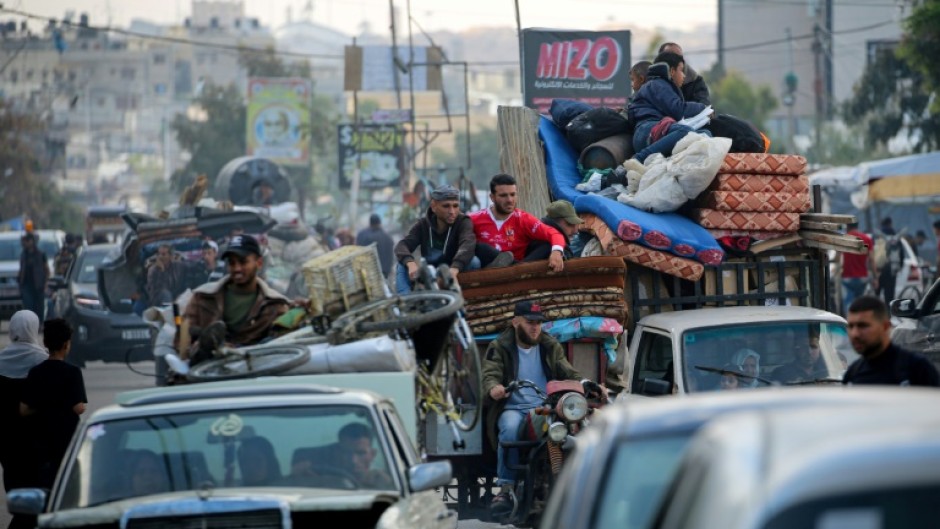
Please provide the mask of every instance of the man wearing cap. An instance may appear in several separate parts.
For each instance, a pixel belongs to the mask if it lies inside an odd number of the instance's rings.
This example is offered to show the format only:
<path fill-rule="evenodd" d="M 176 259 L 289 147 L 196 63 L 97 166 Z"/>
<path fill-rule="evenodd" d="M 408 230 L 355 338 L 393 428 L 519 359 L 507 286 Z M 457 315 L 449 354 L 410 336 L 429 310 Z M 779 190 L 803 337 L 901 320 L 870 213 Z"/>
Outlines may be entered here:
<path fill-rule="evenodd" d="M 215 281 L 221 278 L 225 274 L 224 265 L 218 258 L 219 245 L 215 242 L 207 239 L 203 242 L 201 250 L 201 259 L 192 263 L 189 268 L 189 272 L 187 276 L 187 283 L 191 288 L 195 288 L 210 281 Z"/>
<path fill-rule="evenodd" d="M 550 244 L 549 269 L 558 272 L 564 269 L 563 254 L 566 240 L 559 231 L 547 225 L 531 214 L 516 207 L 517 184 L 515 178 L 507 174 L 496 174 L 490 181 L 490 198 L 493 204 L 488 208 L 470 214 L 477 240 L 476 254 L 484 267 L 495 266 L 492 262 L 507 256 L 516 261 L 537 260 L 527 257 L 527 250 L 532 241 L 541 241 Z"/>
<path fill-rule="evenodd" d="M 542 404 L 542 399 L 530 388 L 519 389 L 508 395 L 506 389 L 510 382 L 518 380 L 529 380 L 544 390 L 550 380 L 581 380 L 587 392 L 603 392 L 602 387 L 582 377 L 568 361 L 563 347 L 553 336 L 542 332 L 542 322 L 546 319 L 539 304 L 529 301 L 521 301 L 515 305 L 511 327 L 502 332 L 487 348 L 483 365 L 483 389 L 491 408 L 487 417 L 487 435 L 498 455 L 497 484 L 501 487 L 500 492 L 493 500 L 492 508 L 497 511 L 511 509 L 510 493 L 516 477 L 509 467 L 517 462 L 518 454 L 515 450 L 500 450 L 498 442 L 517 441 L 520 427 L 529 411 Z"/>
<path fill-rule="evenodd" d="M 577 234 L 583 221 L 577 214 L 572 203 L 563 199 L 550 203 L 546 210 L 546 216 L 539 219 L 545 224 L 557 230 L 564 237 L 565 243 L 563 255 L 566 260 L 575 256 L 571 248 L 571 238 Z M 540 240 L 535 240 L 530 243 L 526 250 L 526 261 L 540 260 L 549 258 L 552 251 L 551 243 Z"/>
<path fill-rule="evenodd" d="M 356 241 L 356 245 L 361 246 L 368 246 L 374 242 L 376 245 L 383 276 L 387 278 L 391 270 L 393 259 L 393 251 L 394 243 L 391 237 L 386 233 L 382 227 L 382 221 L 379 215 L 374 213 L 370 216 L 369 227 L 362 230 L 357 234 Z"/>
<path fill-rule="evenodd" d="M 411 286 L 418 273 L 418 266 L 413 255 L 414 251 L 420 247 L 422 257 L 431 265 L 447 264 L 455 277 L 462 271 L 481 267 L 479 261 L 474 255 L 476 240 L 472 223 L 468 217 L 459 211 L 459 191 L 454 187 L 446 184 L 432 190 L 430 205 L 424 217 L 420 218 L 410 229 L 406 236 L 396 244 L 394 252 L 397 262 L 396 288 L 399 293 L 411 292 Z"/>
<path fill-rule="evenodd" d="M 211 358 L 213 351 L 224 342 L 239 346 L 256 344 L 267 337 L 274 321 L 289 309 L 290 301 L 269 286 L 257 275 L 262 266 L 262 251 L 258 242 L 253 236 L 243 234 L 232 237 L 222 256 L 228 267 L 228 274 L 217 281 L 205 284 L 193 291 L 193 296 L 185 310 L 184 317 L 193 337 L 198 339 L 190 346 L 188 353 L 192 365 Z"/>

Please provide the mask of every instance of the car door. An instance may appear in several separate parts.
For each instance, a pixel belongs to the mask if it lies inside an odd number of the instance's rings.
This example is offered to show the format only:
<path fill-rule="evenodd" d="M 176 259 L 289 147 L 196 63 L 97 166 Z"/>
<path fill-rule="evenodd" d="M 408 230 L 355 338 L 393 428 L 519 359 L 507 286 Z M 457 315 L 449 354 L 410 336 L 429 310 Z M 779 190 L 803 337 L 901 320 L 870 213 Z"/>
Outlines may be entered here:
<path fill-rule="evenodd" d="M 382 419 L 388 431 L 389 439 L 394 456 L 392 462 L 402 479 L 405 493 L 397 503 L 385 511 L 376 526 L 379 529 L 402 529 L 418 527 L 440 529 L 455 529 L 457 525 L 457 512 L 447 508 L 441 498 L 440 493 L 432 489 L 418 492 L 408 492 L 408 468 L 419 463 L 419 459 L 394 408 L 390 406 L 381 406 Z"/>
<path fill-rule="evenodd" d="M 892 333 L 892 342 L 899 346 L 925 354 L 932 359 L 940 358 L 940 281 L 937 281 L 925 296 L 918 310 L 918 314 L 913 325 L 908 321 L 902 322 Z"/>

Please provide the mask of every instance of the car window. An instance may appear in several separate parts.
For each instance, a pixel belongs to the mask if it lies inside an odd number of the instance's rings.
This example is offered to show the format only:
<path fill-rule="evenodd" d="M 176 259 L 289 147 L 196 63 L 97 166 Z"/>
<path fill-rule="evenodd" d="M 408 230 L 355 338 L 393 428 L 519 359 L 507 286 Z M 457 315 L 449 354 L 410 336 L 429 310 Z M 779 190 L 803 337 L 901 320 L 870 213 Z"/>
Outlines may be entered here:
<path fill-rule="evenodd" d="M 634 374 L 633 387 L 639 387 L 640 382 L 646 378 L 663 378 L 669 370 L 673 368 L 672 343 L 668 336 L 644 330 L 640 340 L 637 365 Z"/>
<path fill-rule="evenodd" d="M 59 508 L 85 507 L 118 500 L 163 492 L 242 487 L 301 487 L 305 488 L 397 490 L 390 473 L 384 450 L 379 443 L 384 436 L 377 435 L 370 408 L 362 406 L 323 405 L 231 410 L 145 417 L 92 424 L 85 429 L 76 456 L 76 463 L 68 468 Z M 348 435 L 340 442 L 340 431 Z"/>
<path fill-rule="evenodd" d="M 638 529 L 648 527 L 665 491 L 677 469 L 691 434 L 684 434 L 667 437 L 655 437 L 621 442 L 615 446 L 606 474 L 591 526 L 597 529 L 611 528 Z"/>
<path fill-rule="evenodd" d="M 795 527 L 813 527 L 823 529 L 849 528 L 902 529 L 914 527 L 928 527 L 936 525 L 937 507 L 937 498 L 940 498 L 940 485 L 932 485 L 914 486 L 891 490 L 864 491 L 835 497 L 821 498 L 802 502 L 777 514 L 764 525 L 764 529 L 781 529 Z"/>
<path fill-rule="evenodd" d="M 108 255 L 106 252 L 95 251 L 97 252 L 83 252 L 77 264 L 76 274 L 77 274 L 75 281 L 81 283 L 97 283 L 97 271 L 100 266 L 105 260 Z"/>

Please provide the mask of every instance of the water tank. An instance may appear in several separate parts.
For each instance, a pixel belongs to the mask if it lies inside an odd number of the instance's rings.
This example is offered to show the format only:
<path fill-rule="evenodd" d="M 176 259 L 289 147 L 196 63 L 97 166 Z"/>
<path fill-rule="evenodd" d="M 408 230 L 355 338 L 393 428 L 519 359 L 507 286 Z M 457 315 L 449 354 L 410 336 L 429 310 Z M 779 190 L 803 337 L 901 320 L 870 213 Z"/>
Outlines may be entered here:
<path fill-rule="evenodd" d="M 215 181 L 213 194 L 215 198 L 229 200 L 236 205 L 252 205 L 253 188 L 262 181 L 267 181 L 272 187 L 274 191 L 274 202 L 278 203 L 290 201 L 291 186 L 286 171 L 274 162 L 264 158 L 249 156 L 232 159 L 221 169 Z"/>

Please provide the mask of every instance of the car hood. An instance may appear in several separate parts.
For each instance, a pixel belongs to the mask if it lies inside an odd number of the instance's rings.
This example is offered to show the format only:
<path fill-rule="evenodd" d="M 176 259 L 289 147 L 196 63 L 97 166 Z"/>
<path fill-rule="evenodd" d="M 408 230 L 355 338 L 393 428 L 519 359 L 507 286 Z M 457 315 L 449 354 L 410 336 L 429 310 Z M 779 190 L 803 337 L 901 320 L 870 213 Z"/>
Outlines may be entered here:
<path fill-rule="evenodd" d="M 179 511 L 190 501 L 211 502 L 214 498 L 223 501 L 264 502 L 269 504 L 272 500 L 286 503 L 292 512 L 343 511 L 371 510 L 376 504 L 392 505 L 399 500 L 399 495 L 394 492 L 299 488 L 265 488 L 262 493 L 256 489 L 234 488 L 222 490 L 200 491 L 183 491 L 132 498 L 80 509 L 65 509 L 41 515 L 39 519 L 39 526 L 44 528 L 71 527 L 117 523 L 128 510 L 144 507 L 149 511 L 160 511 L 163 516 L 171 516 Z"/>

